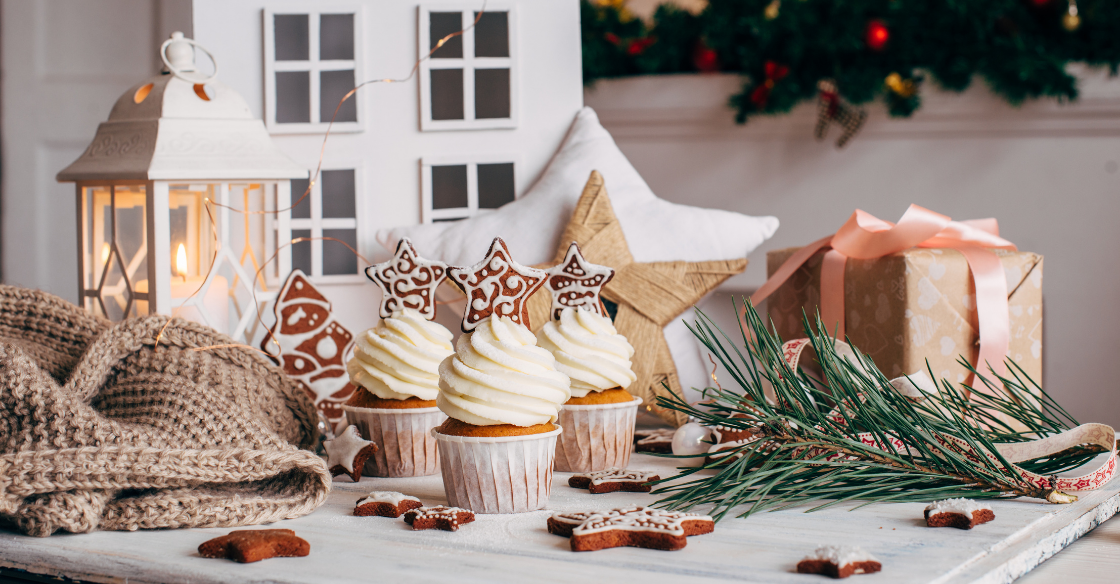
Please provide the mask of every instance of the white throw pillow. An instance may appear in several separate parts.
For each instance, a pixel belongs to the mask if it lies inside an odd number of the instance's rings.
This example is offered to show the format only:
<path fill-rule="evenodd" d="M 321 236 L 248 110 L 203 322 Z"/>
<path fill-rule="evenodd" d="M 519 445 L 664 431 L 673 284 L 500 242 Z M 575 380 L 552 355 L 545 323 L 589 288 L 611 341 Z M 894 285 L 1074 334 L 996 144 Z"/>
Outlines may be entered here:
<path fill-rule="evenodd" d="M 635 262 L 698 261 L 743 258 L 772 236 L 778 226 L 777 217 L 755 217 L 728 211 L 679 205 L 657 198 L 599 122 L 593 109 L 585 107 L 579 112 L 565 140 L 537 182 L 522 197 L 494 211 L 484 212 L 463 221 L 406 226 L 379 230 L 375 235 L 380 244 L 391 252 L 400 238 L 408 237 L 422 256 L 461 266 L 472 265 L 484 256 L 494 236 L 501 236 L 518 262 L 529 266 L 550 261 L 592 170 L 601 173 Z M 706 387 L 710 381 L 697 343 L 682 322 L 693 317 L 688 311 L 666 326 L 666 336 L 683 388 Z M 688 391 L 687 399 L 695 400 L 697 395 Z"/>

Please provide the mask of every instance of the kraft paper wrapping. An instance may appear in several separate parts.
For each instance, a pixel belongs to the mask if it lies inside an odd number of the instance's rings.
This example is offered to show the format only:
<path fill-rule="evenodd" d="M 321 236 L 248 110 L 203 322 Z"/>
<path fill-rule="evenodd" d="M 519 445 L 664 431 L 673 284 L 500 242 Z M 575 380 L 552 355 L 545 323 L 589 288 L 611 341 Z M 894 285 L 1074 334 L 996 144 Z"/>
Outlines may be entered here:
<path fill-rule="evenodd" d="M 638 406 L 643 402 L 640 397 L 629 402 L 586 405 L 565 405 L 561 411 L 558 422 L 565 430 L 558 440 L 556 449 L 555 470 L 563 472 L 591 472 L 613 468 L 626 468 L 633 448 L 633 438 Z"/>
<path fill-rule="evenodd" d="M 845 300 L 846 334 L 860 351 L 869 354 L 887 377 L 896 377 L 926 370 L 927 358 L 934 376 L 956 383 L 966 380 L 967 370 L 957 362 L 959 354 L 986 372 L 987 366 L 976 365 L 978 334 L 974 287 L 965 258 L 954 249 L 912 249 L 873 260 L 847 259 L 845 274 Z M 1009 296 L 1010 340 L 1008 355 L 1037 383 L 1042 384 L 1042 256 L 1032 253 L 994 250 L 1004 268 Z M 813 320 L 819 307 L 822 254 L 815 255 L 767 300 L 767 311 L 779 335 L 786 340 L 804 337 L 802 310 Z M 799 247 L 768 252 L 768 272 L 772 275 Z"/>
<path fill-rule="evenodd" d="M 550 432 L 524 436 L 502 437 L 468 437 L 444 435 L 432 429 L 432 434 L 439 443 L 438 451 L 445 490 L 449 505 L 485 514 L 518 513 L 533 511 L 547 506 L 550 494 L 557 437 L 564 429 L 560 427 Z"/>
<path fill-rule="evenodd" d="M 365 476 L 392 477 L 409 477 L 433 475 L 440 471 L 436 440 L 431 434 L 431 430 L 443 423 L 447 416 L 436 407 L 426 408 L 399 409 L 363 408 L 343 405 L 348 422 L 356 427 L 363 438 L 374 442 L 379 447 L 375 454 L 367 460 L 363 472 Z"/>

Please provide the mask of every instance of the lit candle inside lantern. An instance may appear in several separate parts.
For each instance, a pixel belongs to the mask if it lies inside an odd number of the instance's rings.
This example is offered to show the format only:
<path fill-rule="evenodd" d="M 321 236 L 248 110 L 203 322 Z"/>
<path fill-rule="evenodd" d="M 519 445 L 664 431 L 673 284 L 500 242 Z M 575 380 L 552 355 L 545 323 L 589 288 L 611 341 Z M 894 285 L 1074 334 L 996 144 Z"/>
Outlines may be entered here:
<path fill-rule="evenodd" d="M 179 307 L 173 310 L 173 315 L 207 325 L 221 332 L 228 333 L 229 319 L 229 301 L 227 280 L 222 275 L 215 275 L 201 302 L 211 320 L 207 323 L 197 307 L 192 305 Z M 204 283 L 204 276 L 188 277 L 188 263 L 185 245 L 181 243 L 176 250 L 175 271 L 179 277 L 178 281 L 173 280 L 171 286 L 173 299 L 185 299 L 194 295 L 192 302 L 199 298 L 195 293 Z"/>

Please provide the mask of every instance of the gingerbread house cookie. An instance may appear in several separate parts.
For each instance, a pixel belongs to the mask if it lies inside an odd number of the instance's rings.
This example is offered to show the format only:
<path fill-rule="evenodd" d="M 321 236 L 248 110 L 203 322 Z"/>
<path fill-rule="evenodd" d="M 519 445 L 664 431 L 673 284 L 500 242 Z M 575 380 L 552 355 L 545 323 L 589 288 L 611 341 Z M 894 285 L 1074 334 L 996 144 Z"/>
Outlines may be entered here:
<path fill-rule="evenodd" d="M 346 424 L 342 405 L 354 391 L 345 367 L 345 360 L 353 342 L 353 334 L 335 320 L 331 311 L 331 303 L 310 282 L 304 273 L 297 269 L 292 272 L 281 289 L 274 307 L 276 323 L 262 341 L 261 348 L 293 378 L 297 380 L 336 431 Z"/>

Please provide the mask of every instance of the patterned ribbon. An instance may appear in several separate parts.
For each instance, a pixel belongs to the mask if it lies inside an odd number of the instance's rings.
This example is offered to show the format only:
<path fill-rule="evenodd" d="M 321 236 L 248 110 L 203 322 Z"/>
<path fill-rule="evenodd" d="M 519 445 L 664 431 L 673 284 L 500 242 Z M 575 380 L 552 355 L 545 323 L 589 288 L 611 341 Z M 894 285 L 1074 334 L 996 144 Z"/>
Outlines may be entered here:
<path fill-rule="evenodd" d="M 820 305 L 821 317 L 829 331 L 835 327 L 837 339 L 845 337 L 844 275 L 847 258 L 876 259 L 911 248 L 952 248 L 963 254 L 969 266 L 975 286 L 980 344 L 976 368 L 994 387 L 1000 384 L 987 373 L 989 366 L 998 376 L 1006 375 L 1005 359 L 1010 339 L 1010 328 L 1006 278 L 999 258 L 991 249 L 1017 250 L 1015 245 L 999 236 L 998 224 L 995 219 L 958 221 L 916 205 L 911 205 L 896 225 L 857 209 L 836 234 L 825 237 L 803 248 L 789 258 L 750 299 L 755 306 L 775 291 L 818 251 L 826 250 L 821 275 Z M 970 376 L 966 384 L 976 388 L 975 380 Z"/>
<path fill-rule="evenodd" d="M 1116 435 L 1112 427 L 1097 423 L 1088 423 L 1042 439 L 1016 443 L 998 443 L 994 446 L 1024 482 L 1041 489 L 1064 491 L 1084 491 L 1097 489 L 1105 484 L 1115 476 L 1117 469 Z M 1013 463 L 1038 459 L 1083 444 L 1098 445 L 1109 450 L 1109 458 L 1087 474 L 1075 477 L 1053 477 L 1040 475 L 1023 469 Z M 894 379 L 890 382 L 899 392 L 908 397 L 924 398 L 923 378 L 935 392 L 937 387 L 923 374 Z M 935 437 L 942 446 L 974 461 L 979 461 L 979 454 L 963 440 L 952 436 L 939 435 Z M 782 348 L 785 361 L 794 369 L 798 367 L 803 351 L 812 344 L 809 339 L 797 339 L 785 343 Z M 841 341 L 835 341 L 835 350 L 840 357 L 845 358 L 857 369 L 863 369 L 850 346 Z M 859 433 L 858 437 L 863 444 L 885 450 L 874 433 Z M 896 438 L 888 437 L 894 452 L 904 452 L 908 450 L 904 443 Z M 827 415 L 834 422 L 844 424 L 846 420 L 837 409 Z M 991 454 L 983 453 L 992 463 L 1001 464 Z M 831 460 L 842 455 L 836 453 L 826 458 Z"/>

